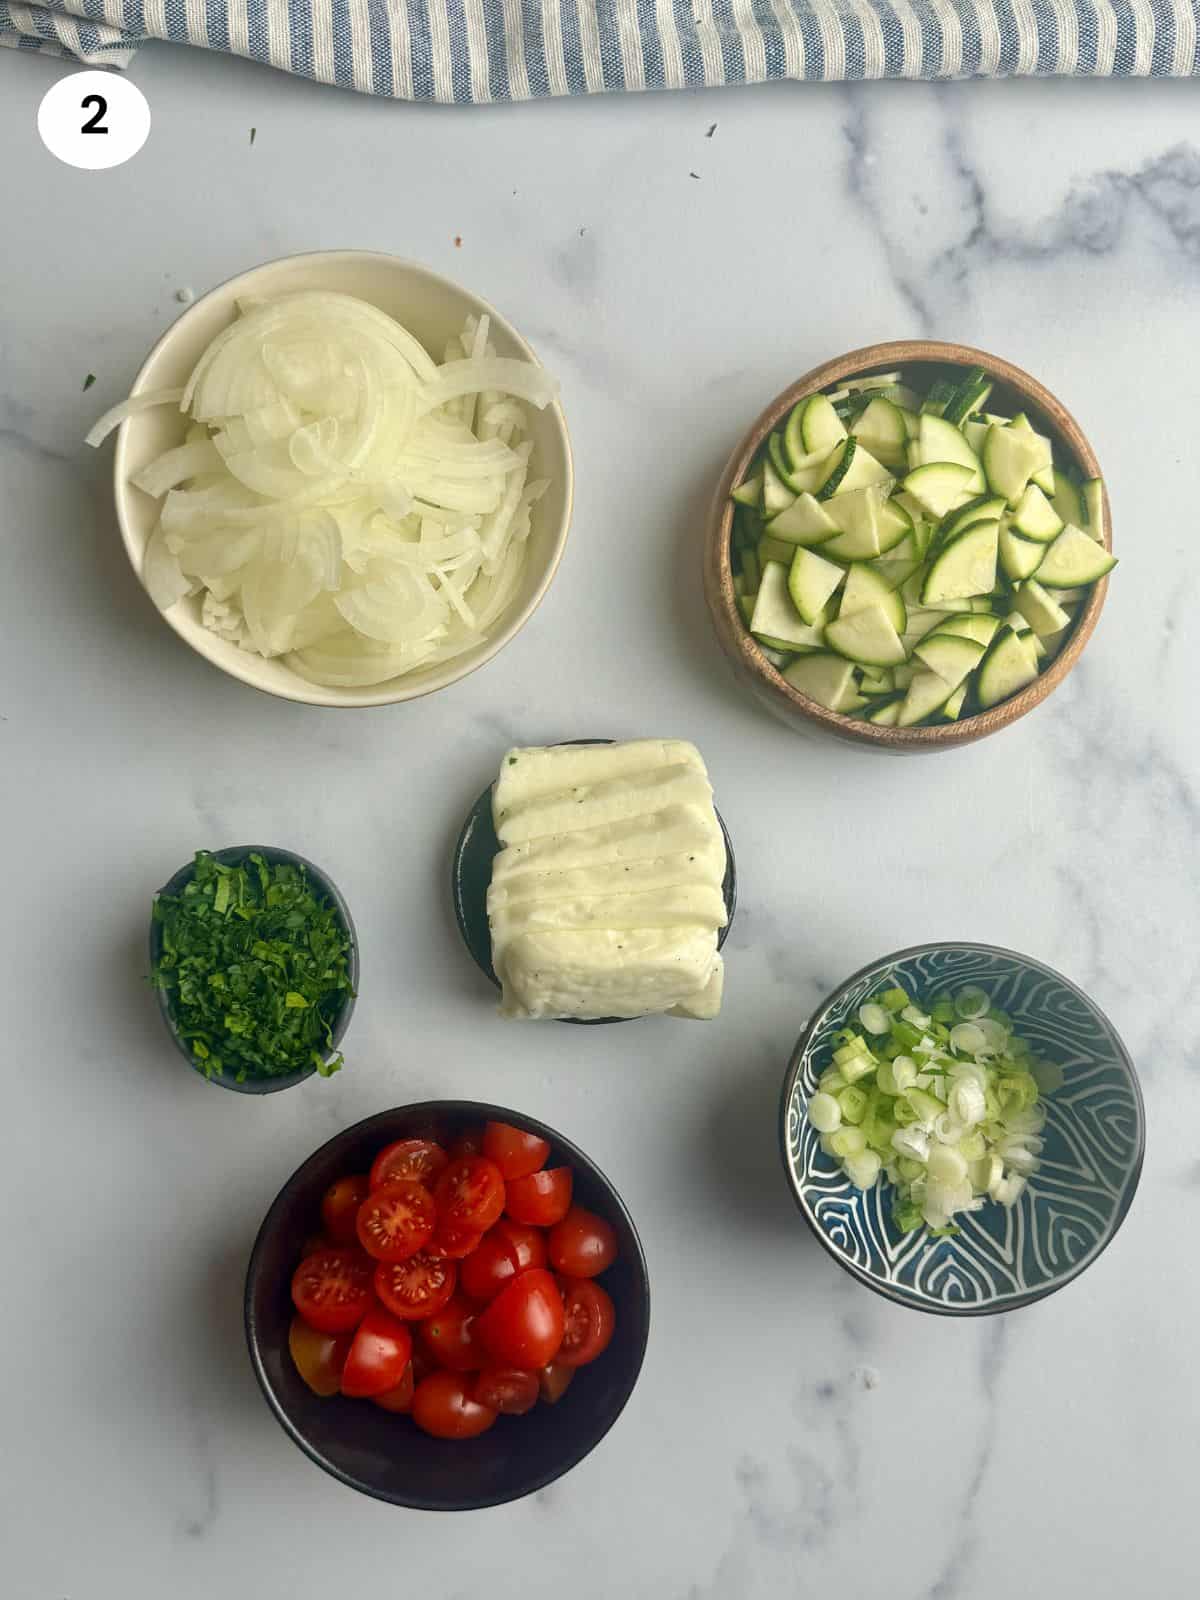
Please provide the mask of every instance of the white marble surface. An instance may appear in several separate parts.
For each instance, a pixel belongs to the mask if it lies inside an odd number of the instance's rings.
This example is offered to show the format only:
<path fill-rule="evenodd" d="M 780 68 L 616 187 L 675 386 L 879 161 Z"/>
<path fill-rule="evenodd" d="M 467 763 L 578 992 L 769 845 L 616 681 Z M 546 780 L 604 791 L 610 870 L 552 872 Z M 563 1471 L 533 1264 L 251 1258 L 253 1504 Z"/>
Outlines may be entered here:
<path fill-rule="evenodd" d="M 864 1600 L 1195 1595 L 1200 1549 L 1196 1511 L 1200 965 L 1196 905 L 1200 779 L 1195 717 L 1200 296 L 1200 90 L 1190 84 L 1042 84 L 761 90 L 463 113 L 371 103 L 225 60 L 148 48 L 133 69 L 155 112 L 150 144 L 127 168 L 93 175 L 62 168 L 36 144 L 34 111 L 61 65 L 0 53 L 0 211 L 5 269 L 0 308 L 0 810 L 8 843 L 0 950 L 8 1019 L 3 1127 L 7 1350 L 0 1378 L 0 1552 L 5 1600 L 206 1600 L 215 1595 L 321 1600 L 333 1594 L 751 1600 L 824 1592 Z M 459 276 L 509 313 L 560 373 L 578 456 L 577 518 L 562 572 L 535 623 L 484 672 L 431 700 L 373 712 L 323 712 L 265 699 L 214 672 L 163 627 L 127 567 L 111 514 L 107 465 L 78 441 L 192 291 L 287 251 L 348 245 L 394 250 Z M 1013 731 L 950 757 L 890 762 L 798 741 L 739 696 L 713 646 L 699 590 L 701 514 L 725 453 L 762 403 L 802 369 L 853 344 L 925 332 L 991 346 L 1035 370 L 1076 409 L 1106 465 L 1123 563 L 1085 662 L 1047 706 Z M 641 1385 L 619 1427 L 576 1472 L 528 1502 L 454 1521 L 396 1511 L 335 1486 L 291 1446 L 259 1400 L 241 1343 L 240 1278 L 257 1222 L 281 1181 L 332 1130 L 386 1105 L 443 1093 L 495 1098 L 542 1115 L 579 1139 L 616 1178 L 644 1232 L 656 1300 Z M 775 1099 L 791 1042 L 816 998 L 869 957 L 929 937 L 958 935 L 1016 946 L 1070 973 L 1110 1012 L 1138 1060 L 1149 1105 L 1149 1159 L 1134 1210 L 1113 1248 L 1063 1294 L 1001 1320 L 958 1325 L 892 1308 L 853 1283 L 807 1237 L 776 1158 Z M 721 1022 L 590 1030 L 502 1026 L 456 940 L 445 887 L 456 822 L 509 741 L 644 733 L 687 735 L 703 747 L 738 850 L 742 895 Z M 220 1093 L 180 1069 L 140 980 L 150 892 L 195 847 L 248 840 L 289 844 L 324 863 L 350 896 L 364 944 L 363 989 L 342 1077 L 258 1101 Z"/>

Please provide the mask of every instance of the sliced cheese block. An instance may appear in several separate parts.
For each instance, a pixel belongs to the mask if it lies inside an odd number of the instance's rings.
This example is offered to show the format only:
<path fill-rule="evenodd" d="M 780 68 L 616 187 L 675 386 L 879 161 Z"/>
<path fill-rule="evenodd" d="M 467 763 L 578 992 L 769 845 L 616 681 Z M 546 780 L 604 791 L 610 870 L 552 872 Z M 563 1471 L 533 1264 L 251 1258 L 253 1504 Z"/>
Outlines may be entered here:
<path fill-rule="evenodd" d="M 490 913 L 532 900 L 552 901 L 565 898 L 603 896 L 655 890 L 664 891 L 707 883 L 719 889 L 725 873 L 725 852 L 722 844 L 708 843 L 693 850 L 639 862 L 618 862 L 554 871 L 530 871 L 491 884 L 486 902 Z"/>
<path fill-rule="evenodd" d="M 507 815 L 518 805 L 550 793 L 619 778 L 665 766 L 687 765 L 705 775 L 705 766 L 696 747 L 686 740 L 642 739 L 611 745 L 567 745 L 510 749 L 504 757 L 492 799 L 496 816 Z"/>
<path fill-rule="evenodd" d="M 688 764 L 676 763 L 654 770 L 551 792 L 515 806 L 513 810 L 496 817 L 496 833 L 504 844 L 613 823 L 660 810 L 664 805 L 687 804 L 712 807 L 712 790 L 705 776 Z"/>
<path fill-rule="evenodd" d="M 724 841 L 711 806 L 669 805 L 648 816 L 638 816 L 618 822 L 515 843 L 500 851 L 493 860 L 492 881 L 494 886 L 531 873 L 555 872 L 615 863 L 635 863 L 686 852 L 719 851 L 723 876 L 725 859 Z"/>
<path fill-rule="evenodd" d="M 719 1014 L 723 994 L 724 964 L 721 955 L 716 955 L 713 971 L 708 983 L 696 995 L 685 998 L 670 1009 L 668 1015 L 696 1020 L 711 1020 Z"/>
<path fill-rule="evenodd" d="M 630 1017 L 669 1010 L 683 997 L 697 996 L 709 985 L 717 958 L 713 933 L 704 930 L 646 929 L 630 931 L 560 932 L 525 933 L 511 942 L 496 963 L 504 988 L 501 1015 L 517 1019 L 568 1017 Z"/>
<path fill-rule="evenodd" d="M 528 931 L 605 929 L 615 931 L 660 928 L 705 929 L 711 932 L 723 926 L 727 920 L 724 899 L 719 886 L 699 885 L 669 889 L 565 899 L 522 901 L 507 907 L 498 907 L 489 916 L 494 948 L 503 948 L 513 939 Z"/>

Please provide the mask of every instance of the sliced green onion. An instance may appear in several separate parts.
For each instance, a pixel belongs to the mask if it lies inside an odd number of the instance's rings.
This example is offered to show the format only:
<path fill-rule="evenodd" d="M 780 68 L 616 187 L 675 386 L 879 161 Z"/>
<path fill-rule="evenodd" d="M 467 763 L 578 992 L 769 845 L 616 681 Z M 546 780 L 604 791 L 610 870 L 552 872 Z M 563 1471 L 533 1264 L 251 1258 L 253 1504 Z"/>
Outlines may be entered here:
<path fill-rule="evenodd" d="M 859 1007 L 858 1018 L 862 1026 L 870 1033 L 879 1035 L 888 1033 L 891 1022 L 890 1014 L 885 1007 L 877 1003 L 869 1003 Z"/>
<path fill-rule="evenodd" d="M 857 1127 L 843 1127 L 830 1136 L 830 1145 L 836 1155 L 843 1158 L 854 1156 L 864 1152 L 867 1147 L 867 1141 L 861 1129 Z"/>
<path fill-rule="evenodd" d="M 851 1085 L 840 1091 L 836 1097 L 840 1108 L 843 1121 L 847 1123 L 858 1124 L 862 1122 L 868 1108 L 868 1093 L 862 1089 Z"/>
<path fill-rule="evenodd" d="M 989 996 L 977 986 L 966 986 L 955 996 L 954 1007 L 959 1018 L 964 1021 L 974 1021 L 986 1015 L 990 1005 Z"/>
<path fill-rule="evenodd" d="M 890 1012 L 894 1013 L 902 1011 L 910 1002 L 909 997 L 903 989 L 898 987 L 892 987 L 878 996 L 878 1002 Z"/>
<path fill-rule="evenodd" d="M 810 1099 L 808 1106 L 809 1120 L 819 1133 L 832 1133 L 840 1127 L 842 1118 L 840 1103 L 830 1094 L 819 1092 Z"/>

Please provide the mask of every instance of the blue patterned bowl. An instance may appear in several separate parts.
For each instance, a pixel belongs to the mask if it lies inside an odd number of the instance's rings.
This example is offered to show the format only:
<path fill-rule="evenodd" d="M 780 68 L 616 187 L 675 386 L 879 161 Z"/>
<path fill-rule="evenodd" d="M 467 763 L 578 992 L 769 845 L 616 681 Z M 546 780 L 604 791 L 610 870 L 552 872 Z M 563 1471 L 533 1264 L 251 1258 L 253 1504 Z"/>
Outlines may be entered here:
<path fill-rule="evenodd" d="M 781 1141 L 785 1170 L 798 1205 L 819 1241 L 853 1276 L 895 1303 L 946 1315 L 976 1315 L 1014 1309 L 1048 1295 L 1079 1275 L 1111 1241 L 1129 1210 L 1140 1177 L 1144 1152 L 1144 1106 L 1134 1066 L 1114 1027 L 1071 981 L 1028 957 L 988 945 L 954 942 L 920 946 L 889 955 L 860 970 L 819 1007 L 799 1040 L 784 1081 L 781 1109 Z M 823 1150 L 806 1114 L 807 1103 L 831 1058 L 833 1037 L 879 989 L 898 984 L 916 998 L 974 983 L 987 991 L 1039 1053 L 1063 1066 L 1063 1086 L 1046 1097 L 1047 1116 L 1041 1165 L 1014 1208 L 991 1204 L 963 1219 L 957 1236 L 933 1239 L 926 1229 L 902 1235 L 891 1222 L 891 1188 L 884 1179 L 868 1192 L 855 1189 Z"/>

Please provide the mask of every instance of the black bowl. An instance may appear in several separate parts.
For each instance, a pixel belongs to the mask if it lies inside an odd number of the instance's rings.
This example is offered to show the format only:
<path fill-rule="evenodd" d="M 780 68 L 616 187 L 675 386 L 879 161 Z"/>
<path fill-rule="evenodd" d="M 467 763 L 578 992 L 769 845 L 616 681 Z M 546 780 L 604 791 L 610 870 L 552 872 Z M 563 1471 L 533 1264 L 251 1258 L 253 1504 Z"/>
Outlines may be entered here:
<path fill-rule="evenodd" d="M 492 962 L 492 945 L 487 910 L 487 892 L 491 881 L 492 863 L 501 846 L 495 831 L 492 810 L 493 783 L 478 796 L 465 819 L 454 849 L 451 870 L 451 892 L 458 929 L 474 963 L 496 989 L 501 987 Z M 723 948 L 733 923 L 737 898 L 737 873 L 731 838 L 721 814 L 716 812 L 726 848 L 726 867 L 722 888 L 728 920 L 718 932 L 717 949 Z M 556 1020 L 581 1025 L 598 1025 L 637 1019 L 629 1018 L 561 1018 Z M 565 740 L 567 744 L 613 743 L 609 740 Z"/>
<path fill-rule="evenodd" d="M 306 869 L 308 879 L 317 894 L 333 907 L 349 940 L 348 971 L 353 993 L 346 997 L 333 1025 L 332 1044 L 325 1057 L 327 1063 L 336 1054 L 350 1022 L 359 984 L 359 956 L 357 935 L 347 902 L 331 879 L 310 861 L 294 852 L 271 846 L 248 845 L 229 847 L 209 852 L 221 864 L 241 864 L 250 854 L 259 854 L 270 864 L 286 862 Z M 317 1070 L 315 1063 L 286 1075 L 246 1079 L 240 1082 L 230 1073 L 208 1076 L 197 1062 L 188 1044 L 180 1036 L 165 990 L 155 989 L 159 1010 L 172 1041 L 189 1066 L 207 1081 L 237 1092 L 252 1094 L 265 1094 L 288 1088 L 306 1080 Z M 177 895 L 194 873 L 194 859 L 181 867 L 154 896 Z M 149 951 L 152 971 L 162 951 L 162 925 L 152 916 L 149 935 Z"/>
<path fill-rule="evenodd" d="M 521 1112 L 471 1101 L 432 1101 L 383 1112 L 339 1133 L 306 1161 L 284 1185 L 262 1224 L 249 1262 L 245 1290 L 245 1327 L 252 1365 L 267 1402 L 288 1435 L 319 1466 L 354 1489 L 394 1504 L 421 1510 L 473 1510 L 518 1499 L 559 1478 L 594 1449 L 620 1415 L 637 1381 L 649 1333 L 650 1299 L 646 1261 L 634 1223 L 614 1186 L 587 1156 L 555 1130 Z M 491 1118 L 532 1130 L 552 1143 L 551 1164 L 566 1162 L 575 1169 L 574 1198 L 612 1223 L 618 1238 L 618 1259 L 602 1279 L 617 1308 L 614 1340 L 602 1356 L 579 1372 L 557 1405 L 540 1405 L 523 1417 L 501 1416 L 489 1432 L 467 1441 L 444 1441 L 422 1434 L 407 1416 L 393 1415 L 367 1401 L 316 1397 L 298 1376 L 287 1349 L 292 1310 L 289 1287 L 305 1238 L 319 1227 L 321 1195 L 336 1176 L 366 1170 L 379 1149 L 395 1139 L 423 1135 L 446 1141 Z"/>

